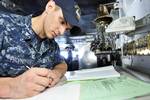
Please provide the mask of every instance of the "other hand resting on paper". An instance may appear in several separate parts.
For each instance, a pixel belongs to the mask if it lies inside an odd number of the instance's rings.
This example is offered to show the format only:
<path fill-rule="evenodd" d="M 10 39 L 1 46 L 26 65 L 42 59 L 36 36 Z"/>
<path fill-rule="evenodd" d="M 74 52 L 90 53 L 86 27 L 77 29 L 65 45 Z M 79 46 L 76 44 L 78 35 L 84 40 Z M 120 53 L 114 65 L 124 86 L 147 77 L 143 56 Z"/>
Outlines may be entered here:
<path fill-rule="evenodd" d="M 66 63 L 62 63 L 57 65 L 56 65 L 53 70 L 50 70 L 49 73 L 49 78 L 53 80 L 49 82 L 52 82 L 49 84 L 49 87 L 52 87 L 56 85 L 64 75 L 66 73 L 67 69 L 67 64 Z"/>

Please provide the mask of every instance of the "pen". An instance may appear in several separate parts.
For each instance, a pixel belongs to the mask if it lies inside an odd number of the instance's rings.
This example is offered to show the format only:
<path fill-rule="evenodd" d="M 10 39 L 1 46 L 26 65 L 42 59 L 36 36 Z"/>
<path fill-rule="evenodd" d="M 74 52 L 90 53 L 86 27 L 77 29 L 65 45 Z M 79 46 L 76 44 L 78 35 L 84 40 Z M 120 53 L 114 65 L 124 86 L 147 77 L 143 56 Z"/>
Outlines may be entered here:
<path fill-rule="evenodd" d="M 28 66 L 24 66 L 28 69 L 32 69 Z"/>

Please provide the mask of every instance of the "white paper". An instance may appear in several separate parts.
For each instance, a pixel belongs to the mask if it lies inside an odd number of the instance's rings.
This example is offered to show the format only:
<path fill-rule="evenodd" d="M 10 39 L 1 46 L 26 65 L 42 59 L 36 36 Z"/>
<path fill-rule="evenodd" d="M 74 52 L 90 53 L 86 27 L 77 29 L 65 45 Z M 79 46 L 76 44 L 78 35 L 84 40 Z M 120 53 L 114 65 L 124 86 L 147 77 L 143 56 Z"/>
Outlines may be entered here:
<path fill-rule="evenodd" d="M 47 90 L 44 92 L 36 96 L 30 98 L 24 99 L 19 99 L 22 100 L 79 100 L 80 92 L 80 85 L 78 84 L 63 84 L 65 85 L 55 87 Z"/>
<path fill-rule="evenodd" d="M 93 79 L 105 78 L 112 77 L 119 77 L 120 75 L 120 73 L 119 73 L 115 70 L 113 66 L 109 66 L 105 67 L 95 68 L 89 69 L 85 69 L 77 71 L 67 72 L 65 75 L 68 81 L 82 80 Z"/>
<path fill-rule="evenodd" d="M 61 81 L 61 82 L 54 87 L 52 88 L 50 88 L 45 91 L 44 92 L 32 97 L 23 99 L 0 99 L 1 100 L 79 100 L 80 92 L 80 84 L 65 83 Z"/>

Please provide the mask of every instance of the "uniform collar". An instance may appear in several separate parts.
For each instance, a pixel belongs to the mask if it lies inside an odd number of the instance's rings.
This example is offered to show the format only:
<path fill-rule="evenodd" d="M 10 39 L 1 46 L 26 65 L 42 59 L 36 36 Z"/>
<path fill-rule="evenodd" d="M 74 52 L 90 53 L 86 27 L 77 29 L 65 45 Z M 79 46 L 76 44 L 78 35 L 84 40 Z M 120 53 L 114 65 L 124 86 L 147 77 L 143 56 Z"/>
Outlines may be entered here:
<path fill-rule="evenodd" d="M 24 31 L 23 35 L 22 33 L 23 38 L 27 43 L 28 41 L 28 44 L 34 48 L 36 48 L 34 49 L 41 52 L 39 53 L 45 52 L 50 48 L 49 44 L 51 43 L 49 42 L 55 39 L 49 40 L 51 39 L 40 39 L 38 35 L 36 34 L 32 28 L 32 23 L 31 25 L 32 20 L 31 22 L 32 16 L 33 15 L 30 15 L 25 18 L 26 28 Z"/>
<path fill-rule="evenodd" d="M 32 22 L 31 24 L 32 20 L 31 22 L 32 18 L 32 15 L 28 15 L 30 16 L 26 16 L 24 20 L 26 27 L 25 25 L 25 29 L 22 30 L 25 32 L 22 32 L 22 37 L 23 35 L 24 40 L 30 40 L 31 39 L 32 40 L 35 36 L 36 33 L 33 31 L 32 26 Z"/>

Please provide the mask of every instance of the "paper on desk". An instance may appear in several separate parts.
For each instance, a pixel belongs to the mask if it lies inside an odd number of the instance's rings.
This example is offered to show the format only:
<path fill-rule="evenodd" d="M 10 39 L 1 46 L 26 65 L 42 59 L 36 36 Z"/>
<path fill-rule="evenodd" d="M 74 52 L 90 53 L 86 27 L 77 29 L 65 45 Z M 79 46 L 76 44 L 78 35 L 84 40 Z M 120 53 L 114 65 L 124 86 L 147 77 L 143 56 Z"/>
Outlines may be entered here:
<path fill-rule="evenodd" d="M 63 86 L 59 86 L 49 89 L 42 93 L 38 95 L 31 98 L 25 99 L 20 99 L 23 100 L 79 100 L 80 90 L 80 85 L 78 84 L 71 84 L 67 83 L 69 84 L 64 84 Z"/>
<path fill-rule="evenodd" d="M 29 98 L 23 99 L 0 99 L 1 100 L 79 100 L 80 92 L 80 84 L 75 84 L 67 83 L 63 84 L 65 83 L 59 83 L 56 87 L 50 88 L 43 92 L 44 93 L 40 93 L 40 94 Z"/>
<path fill-rule="evenodd" d="M 59 86 L 49 89 L 38 95 L 30 98 L 22 99 L 8 99 L 11 100 L 79 100 L 80 90 L 80 85 L 78 84 L 70 84 L 72 85 L 68 84 L 66 84 L 62 86 Z M 4 100 L 5 99 L 0 99 L 0 100 Z"/>
<path fill-rule="evenodd" d="M 120 75 L 120 73 L 119 73 L 115 70 L 113 66 L 108 66 L 106 67 L 94 68 L 90 69 L 86 69 L 75 71 L 69 72 L 68 71 L 65 75 L 68 81 L 82 80 L 95 79 L 103 78 L 114 77 L 119 77 Z"/>
<path fill-rule="evenodd" d="M 131 78 L 126 76 L 120 76 L 122 77 L 114 78 L 110 78 L 99 80 L 94 80 L 82 81 L 80 82 L 81 86 L 80 96 L 80 100 L 124 100 L 135 97 L 143 95 L 150 94 L 150 84 L 140 81 L 136 79 Z"/>

